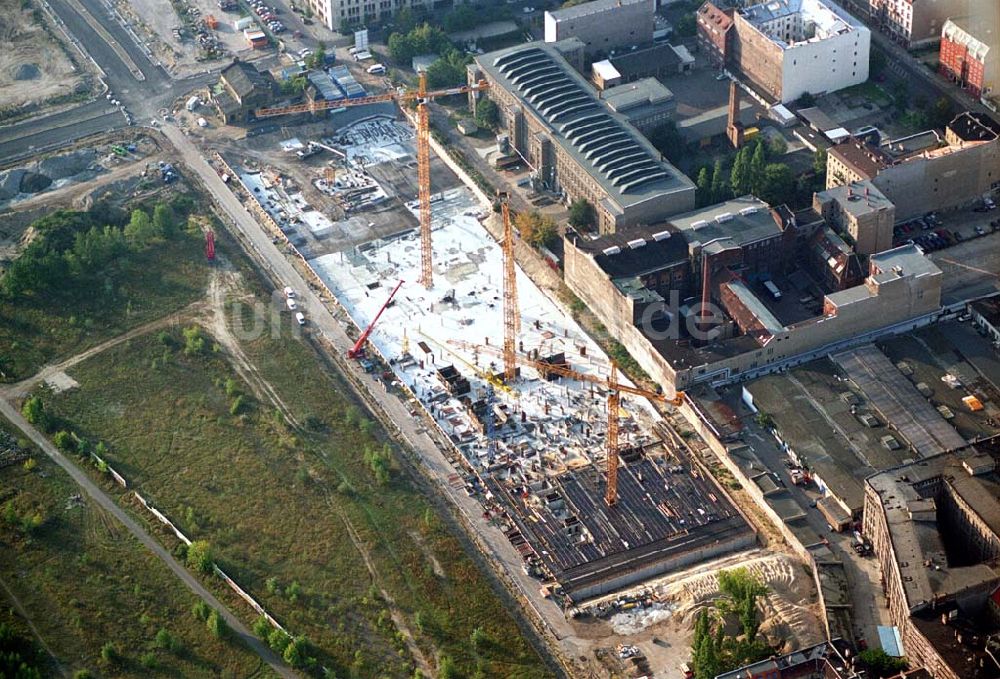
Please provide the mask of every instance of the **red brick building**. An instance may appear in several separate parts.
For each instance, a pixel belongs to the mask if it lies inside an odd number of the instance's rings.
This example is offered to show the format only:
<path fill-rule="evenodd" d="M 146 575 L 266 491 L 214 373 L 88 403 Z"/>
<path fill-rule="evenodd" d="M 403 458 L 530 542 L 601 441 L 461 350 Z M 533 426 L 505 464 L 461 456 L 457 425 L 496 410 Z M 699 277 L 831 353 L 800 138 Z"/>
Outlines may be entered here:
<path fill-rule="evenodd" d="M 730 33 L 733 23 L 733 10 L 723 11 L 711 2 L 705 2 L 699 9 L 696 16 L 699 48 L 705 53 L 712 64 L 720 67 L 724 65 L 729 48 Z"/>
<path fill-rule="evenodd" d="M 998 68 L 996 51 L 973 34 L 975 30 L 966 19 L 950 19 L 943 25 L 939 60 L 941 73 L 955 82 L 978 98 L 994 86 Z"/>

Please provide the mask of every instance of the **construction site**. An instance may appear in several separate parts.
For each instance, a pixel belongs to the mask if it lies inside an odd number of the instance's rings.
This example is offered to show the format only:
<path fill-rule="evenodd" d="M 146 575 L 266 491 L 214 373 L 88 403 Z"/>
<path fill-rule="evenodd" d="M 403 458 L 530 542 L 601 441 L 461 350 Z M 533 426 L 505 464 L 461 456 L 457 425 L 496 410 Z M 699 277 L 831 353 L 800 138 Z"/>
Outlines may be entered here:
<path fill-rule="evenodd" d="M 514 232 L 503 195 L 493 203 L 464 186 L 441 160 L 427 158 L 426 173 L 418 160 L 419 141 L 410 123 L 383 110 L 335 129 L 275 142 L 282 167 L 253 161 L 242 167 L 232 155 L 225 159 L 259 212 L 324 283 L 349 325 L 363 330 L 354 353 L 374 378 L 409 396 L 413 418 L 429 416 L 447 439 L 455 472 L 449 482 L 482 502 L 484 515 L 501 528 L 522 557 L 524 571 L 543 583 L 543 592 L 567 606 L 753 545 L 756 534 L 713 479 L 685 461 L 657 432 L 658 413 L 653 403 L 678 404 L 684 397 L 644 391 L 620 376 L 607 356 L 561 307 L 514 265 Z M 508 235 L 499 244 L 483 224 L 494 219 Z M 425 230 L 421 199 L 426 199 L 430 221 Z M 315 203 L 336 204 L 323 211 Z"/>

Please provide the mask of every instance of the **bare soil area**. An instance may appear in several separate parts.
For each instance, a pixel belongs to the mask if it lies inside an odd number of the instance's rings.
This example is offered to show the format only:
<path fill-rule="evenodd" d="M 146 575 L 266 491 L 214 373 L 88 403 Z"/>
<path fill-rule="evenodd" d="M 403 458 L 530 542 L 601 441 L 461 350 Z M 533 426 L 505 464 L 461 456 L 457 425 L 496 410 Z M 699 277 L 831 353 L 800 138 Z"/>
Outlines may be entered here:
<path fill-rule="evenodd" d="M 44 28 L 48 19 L 41 11 L 33 12 L 33 6 L 17 0 L 0 0 L 0 68 L 0 110 L 18 108 L 28 104 L 39 104 L 55 97 L 71 93 L 84 85 L 84 75 L 72 62 L 63 50 L 63 46 Z"/>
<path fill-rule="evenodd" d="M 119 0 L 115 3 L 119 12 L 127 18 L 165 68 L 177 77 L 189 76 L 206 70 L 231 59 L 233 55 L 245 59 L 252 54 L 241 31 L 236 31 L 233 24 L 241 13 L 222 12 L 214 0 L 179 0 L 176 5 L 169 0 Z M 209 15 L 214 16 L 219 22 L 216 30 L 205 28 L 207 36 L 218 41 L 221 52 L 213 59 L 200 45 L 196 29 Z"/>

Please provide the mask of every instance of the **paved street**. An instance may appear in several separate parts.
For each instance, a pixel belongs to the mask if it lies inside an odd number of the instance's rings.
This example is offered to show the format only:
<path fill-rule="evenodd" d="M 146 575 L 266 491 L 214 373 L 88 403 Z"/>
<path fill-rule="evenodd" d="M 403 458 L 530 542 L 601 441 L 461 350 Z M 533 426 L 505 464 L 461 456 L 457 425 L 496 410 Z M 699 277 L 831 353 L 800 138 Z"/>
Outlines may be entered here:
<path fill-rule="evenodd" d="M 573 639 L 575 634 L 560 608 L 553 602 L 540 596 L 538 582 L 523 574 L 521 557 L 500 530 L 482 518 L 482 507 L 476 500 L 450 486 L 447 480 L 456 470 L 442 453 L 441 448 L 429 434 L 423 420 L 411 416 L 400 398 L 388 398 L 379 383 L 354 361 L 338 360 L 339 367 L 354 383 L 363 385 L 370 395 L 370 401 L 382 410 L 385 419 L 395 425 L 410 448 L 419 455 L 421 463 L 438 485 L 438 489 L 461 513 L 464 520 L 476 530 L 470 537 L 482 539 L 497 571 L 506 575 L 515 584 L 539 618 L 545 621 L 549 632 L 574 654 L 577 642 L 582 653 L 587 642 Z M 162 128 L 164 133 L 178 151 L 186 165 L 198 174 L 201 181 L 220 207 L 224 210 L 237 230 L 268 270 L 275 285 L 286 285 L 295 289 L 310 324 L 333 347 L 336 357 L 343 357 L 354 343 L 300 272 L 272 241 L 272 237 L 245 208 L 189 139 L 173 125 Z"/>
<path fill-rule="evenodd" d="M 197 596 L 222 615 L 236 637 L 264 660 L 277 675 L 289 679 L 300 676 L 289 668 L 262 642 L 221 602 L 210 592 L 154 538 L 122 509 L 79 468 L 50 443 L 47 438 L 26 421 L 17 409 L 4 398 L 0 398 L 0 413 L 8 419 L 57 464 L 103 509 L 113 516 L 148 549 L 158 558 Z"/>

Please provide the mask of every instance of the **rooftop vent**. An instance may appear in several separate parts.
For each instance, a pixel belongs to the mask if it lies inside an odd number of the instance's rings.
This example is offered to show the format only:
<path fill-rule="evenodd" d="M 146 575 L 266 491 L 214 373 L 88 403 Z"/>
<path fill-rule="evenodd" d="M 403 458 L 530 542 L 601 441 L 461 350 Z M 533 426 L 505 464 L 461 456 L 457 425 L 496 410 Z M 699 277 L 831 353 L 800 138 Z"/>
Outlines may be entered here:
<path fill-rule="evenodd" d="M 618 246 L 612 246 L 603 250 L 603 254 L 610 256 L 618 254 L 621 252 L 621 248 Z"/>
<path fill-rule="evenodd" d="M 710 223 L 706 220 L 699 220 L 692 223 L 691 226 L 692 229 L 698 229 L 708 225 Z"/>
<path fill-rule="evenodd" d="M 715 217 L 715 221 L 721 224 L 732 220 L 734 216 L 732 213 L 727 212 L 718 215 Z"/>
<path fill-rule="evenodd" d="M 751 207 L 747 207 L 740 210 L 739 213 L 741 215 L 746 216 L 754 214 L 758 211 L 758 207 L 752 206 Z"/>
<path fill-rule="evenodd" d="M 647 244 L 645 240 L 640 238 L 640 239 L 629 240 L 627 244 L 629 248 L 634 250 L 643 247 Z"/>
<path fill-rule="evenodd" d="M 663 231 L 652 234 L 653 240 L 657 242 L 668 239 L 671 235 L 669 231 Z"/>

